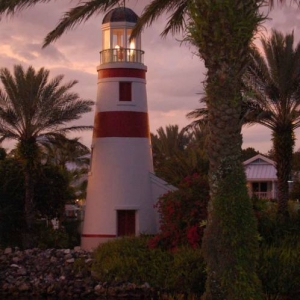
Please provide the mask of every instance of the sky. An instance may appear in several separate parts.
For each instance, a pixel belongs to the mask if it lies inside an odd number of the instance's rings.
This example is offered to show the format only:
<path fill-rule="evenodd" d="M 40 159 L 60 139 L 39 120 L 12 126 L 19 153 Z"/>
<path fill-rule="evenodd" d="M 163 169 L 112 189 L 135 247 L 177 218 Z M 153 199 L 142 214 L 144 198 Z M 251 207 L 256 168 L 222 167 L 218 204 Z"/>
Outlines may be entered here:
<path fill-rule="evenodd" d="M 61 0 L 42 4 L 18 13 L 12 17 L 3 17 L 0 22 L 0 68 L 5 67 L 12 71 L 14 65 L 21 64 L 26 68 L 31 65 L 36 69 L 44 67 L 50 70 L 50 76 L 56 76 L 63 73 L 65 82 L 76 79 L 80 82 L 72 90 L 78 92 L 81 98 L 96 101 L 97 83 L 97 73 L 96 68 L 100 62 L 101 40 L 102 42 L 101 25 L 104 14 L 95 15 L 86 22 L 79 25 L 65 34 L 54 43 L 42 50 L 43 40 L 47 33 L 55 27 L 64 12 L 75 5 L 77 1 Z M 206 71 L 203 63 L 195 53 L 196 49 L 186 44 L 181 43 L 182 38 L 180 34 L 163 38 L 160 35 L 167 21 L 167 16 L 162 16 L 152 26 L 145 29 L 142 34 L 142 48 L 145 52 L 144 61 L 148 68 L 147 77 L 147 93 L 150 127 L 151 132 L 155 133 L 158 128 L 170 125 L 178 125 L 181 129 L 192 121 L 186 118 L 186 114 L 200 106 L 199 100 L 203 91 L 203 83 Z M 278 6 L 269 13 L 269 19 L 263 24 L 260 35 L 268 36 L 273 28 L 285 33 L 294 32 L 296 42 L 300 42 L 300 8 L 288 6 Z M 252 147 L 263 153 L 267 153 L 272 147 L 270 130 L 258 125 L 243 129 L 243 148 Z M 151 0 L 128 0 L 126 5 L 140 15 L 143 8 Z M 92 132 L 88 131 L 74 134 L 81 138 L 81 142 L 88 146 L 91 146 Z M 86 125 L 93 125 L 94 111 L 90 113 L 83 115 L 79 122 Z M 300 149 L 300 130 L 296 130 L 296 150 Z M 2 146 L 9 148 L 13 144 L 7 143 Z"/>

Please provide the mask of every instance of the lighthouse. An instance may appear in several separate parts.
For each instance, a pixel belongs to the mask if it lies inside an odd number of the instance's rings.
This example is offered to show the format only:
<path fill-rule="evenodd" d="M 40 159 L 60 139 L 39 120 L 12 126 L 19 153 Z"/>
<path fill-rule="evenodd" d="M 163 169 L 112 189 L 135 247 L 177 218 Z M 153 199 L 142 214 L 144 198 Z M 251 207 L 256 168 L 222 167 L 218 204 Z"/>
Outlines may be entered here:
<path fill-rule="evenodd" d="M 146 76 L 147 68 L 144 64 L 144 52 L 141 48 L 141 35 L 130 40 L 131 32 L 139 17 L 131 9 L 124 7 L 118 7 L 108 12 L 105 16 L 102 23 L 102 49 L 100 53 L 100 64 L 97 68 L 98 76 L 98 83 L 93 135 L 91 163 L 88 182 L 86 205 L 81 244 L 83 249 L 89 250 L 112 239 L 123 236 L 156 233 L 158 228 L 158 217 L 153 206 L 158 197 L 172 188 L 153 174 L 153 167 L 148 115 L 146 85 Z"/>

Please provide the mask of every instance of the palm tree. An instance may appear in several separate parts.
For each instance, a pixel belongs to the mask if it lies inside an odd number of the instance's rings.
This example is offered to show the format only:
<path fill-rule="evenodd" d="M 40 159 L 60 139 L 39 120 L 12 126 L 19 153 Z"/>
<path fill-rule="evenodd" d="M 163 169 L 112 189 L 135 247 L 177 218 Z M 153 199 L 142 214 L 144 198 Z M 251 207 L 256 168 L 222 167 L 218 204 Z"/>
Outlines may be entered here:
<path fill-rule="evenodd" d="M 268 128 L 272 131 L 272 139 L 278 179 L 278 216 L 286 217 L 288 213 L 289 188 L 288 183 L 292 170 L 292 163 L 295 140 L 294 130 L 300 127 L 300 42 L 294 48 L 294 34 L 292 33 L 285 36 L 274 29 L 270 37 L 261 39 L 262 49 L 262 53 L 255 47 L 251 54 L 251 62 L 244 77 L 246 88 L 245 95 L 253 101 L 257 102 L 257 107 L 265 113 L 260 117 L 254 121 Z"/>
<path fill-rule="evenodd" d="M 151 135 L 152 141 L 152 148 L 155 156 L 161 156 L 162 160 L 167 160 L 171 158 L 175 153 L 179 151 L 183 151 L 187 146 L 190 140 L 191 136 L 187 131 L 183 129 L 179 130 L 179 125 L 168 125 L 165 129 L 161 127 L 157 129 L 157 133 Z"/>
<path fill-rule="evenodd" d="M 158 129 L 156 134 L 151 134 L 152 147 L 154 167 L 155 173 L 169 183 L 176 186 L 186 177 L 195 173 L 207 174 L 208 165 L 207 162 L 207 158 L 204 152 L 203 132 L 201 130 L 194 128 L 192 130 L 188 130 L 185 128 L 179 130 L 178 125 L 168 125 L 165 129 L 161 127 Z"/>
<path fill-rule="evenodd" d="M 69 139 L 67 137 L 58 135 L 60 136 L 50 137 L 46 141 L 41 141 L 43 148 L 43 158 L 47 164 L 48 163 L 55 165 L 63 170 L 67 169 L 68 165 L 71 167 L 87 167 L 90 162 L 90 149 L 84 145 L 79 141 L 79 138 L 75 138 Z"/>
<path fill-rule="evenodd" d="M 13 76 L 9 70 L 5 68 L 0 70 L 0 79 L 4 87 L 0 92 L 0 143 L 4 140 L 11 139 L 17 141 L 17 155 L 22 162 L 25 180 L 25 216 L 27 227 L 27 233 L 32 231 L 35 220 L 33 181 L 33 176 L 35 165 L 40 159 L 40 152 L 39 143 L 51 137 L 65 134 L 72 131 L 91 129 L 91 126 L 67 126 L 68 123 L 79 119 L 81 115 L 90 111 L 94 101 L 80 99 L 78 94 L 68 91 L 78 82 L 72 81 L 66 84 L 62 85 L 63 76 L 61 75 L 49 80 L 49 71 L 43 68 L 37 71 L 30 67 L 25 71 L 21 65 L 15 65 Z"/>
<path fill-rule="evenodd" d="M 208 278 L 205 299 L 262 299 L 261 290 L 255 268 L 257 259 L 258 246 L 256 225 L 250 201 L 247 194 L 245 174 L 240 160 L 242 139 L 240 118 L 242 98 L 241 93 L 241 78 L 247 66 L 249 57 L 249 48 L 253 35 L 263 18 L 259 13 L 260 6 L 266 2 L 262 0 L 208 0 L 152 0 L 146 7 L 132 35 L 137 34 L 146 26 L 151 24 L 165 12 L 172 14 L 162 34 L 173 33 L 184 28 L 188 21 L 187 39 L 197 47 L 199 55 L 204 61 L 208 71 L 205 86 L 207 96 L 209 137 L 207 151 L 210 163 L 210 178 L 211 198 L 208 223 L 205 233 L 203 244 L 203 249 L 208 271 Z M 80 2 L 78 6 L 65 13 L 60 23 L 45 39 L 45 45 L 50 43 L 77 24 L 90 18 L 93 14 L 106 11 L 115 5 L 124 2 L 120 0 L 88 0 Z M 39 2 L 48 2 L 48 0 L 16 0 L 12 1 L 0 0 L 0 14 L 11 14 L 17 10 L 31 6 Z M 268 1 L 273 6 L 274 0 Z"/>

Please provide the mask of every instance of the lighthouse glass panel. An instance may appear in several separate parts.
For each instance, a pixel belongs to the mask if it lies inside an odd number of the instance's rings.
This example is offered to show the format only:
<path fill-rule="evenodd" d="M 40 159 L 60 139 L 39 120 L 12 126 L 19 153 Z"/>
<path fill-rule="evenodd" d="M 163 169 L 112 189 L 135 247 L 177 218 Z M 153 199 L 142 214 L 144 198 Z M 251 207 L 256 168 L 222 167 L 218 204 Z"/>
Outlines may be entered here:
<path fill-rule="evenodd" d="M 112 32 L 113 53 L 113 61 L 125 61 L 125 52 L 127 52 L 123 49 L 125 48 L 124 43 L 124 29 L 113 29 Z"/>
<path fill-rule="evenodd" d="M 113 29 L 112 39 L 113 44 L 113 48 L 119 48 L 123 47 L 124 49 L 124 29 Z"/>
<path fill-rule="evenodd" d="M 110 49 L 110 30 L 104 30 L 103 35 L 103 47 L 104 51 L 106 49 Z"/>
<path fill-rule="evenodd" d="M 127 50 L 128 48 L 126 55 L 127 53 L 127 61 L 132 61 L 132 62 L 136 61 L 136 40 L 134 37 L 131 41 L 130 38 L 130 36 L 132 32 L 132 29 L 127 29 L 127 41 L 126 39 L 127 45 Z"/>

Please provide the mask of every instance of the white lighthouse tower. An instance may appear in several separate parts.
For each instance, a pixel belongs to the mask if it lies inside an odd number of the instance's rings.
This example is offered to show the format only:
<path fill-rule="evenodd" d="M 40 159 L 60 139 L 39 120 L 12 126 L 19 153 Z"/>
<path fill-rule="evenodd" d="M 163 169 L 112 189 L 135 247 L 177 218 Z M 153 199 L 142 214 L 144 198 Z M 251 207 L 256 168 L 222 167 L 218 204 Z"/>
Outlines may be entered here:
<path fill-rule="evenodd" d="M 158 196 L 171 188 L 153 174 L 153 168 L 148 117 L 146 87 L 146 74 L 147 68 L 143 62 L 144 51 L 141 50 L 141 36 L 129 41 L 132 30 L 139 18 L 130 8 L 120 7 L 109 11 L 103 19 L 102 28 L 102 50 L 100 54 L 100 64 L 97 68 L 98 74 L 98 86 L 92 146 L 91 168 L 88 180 L 87 199 L 81 245 L 83 249 L 92 249 L 109 240 L 120 236 L 131 235 L 138 235 L 142 233 L 152 234 L 157 232 L 157 216 L 153 206 Z"/>

